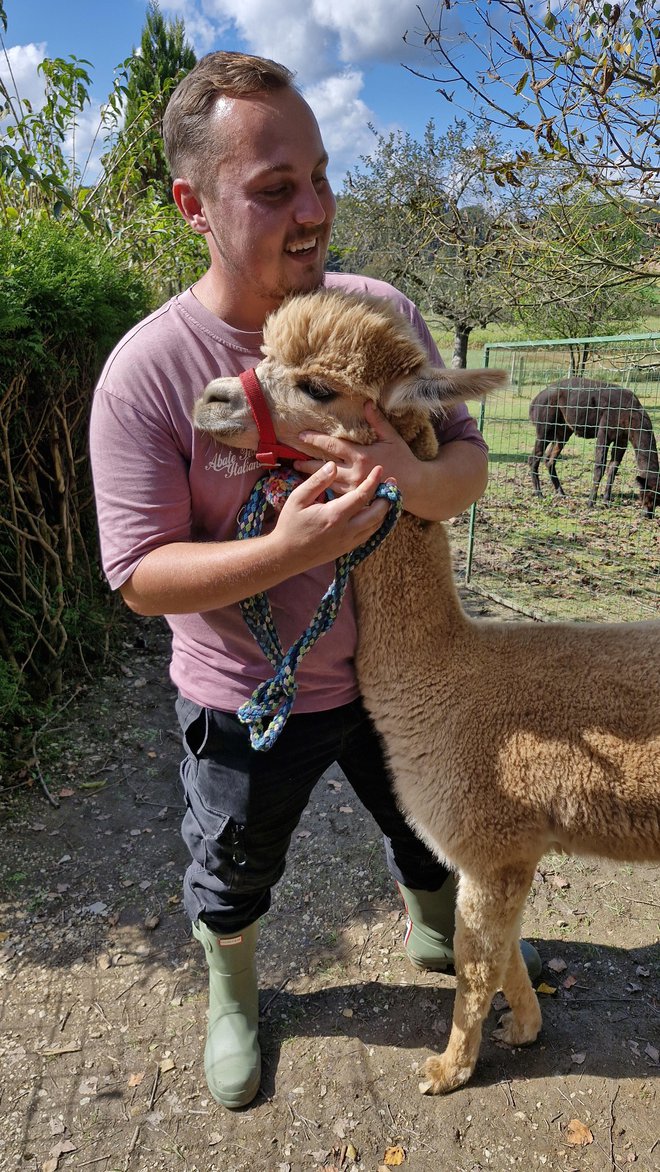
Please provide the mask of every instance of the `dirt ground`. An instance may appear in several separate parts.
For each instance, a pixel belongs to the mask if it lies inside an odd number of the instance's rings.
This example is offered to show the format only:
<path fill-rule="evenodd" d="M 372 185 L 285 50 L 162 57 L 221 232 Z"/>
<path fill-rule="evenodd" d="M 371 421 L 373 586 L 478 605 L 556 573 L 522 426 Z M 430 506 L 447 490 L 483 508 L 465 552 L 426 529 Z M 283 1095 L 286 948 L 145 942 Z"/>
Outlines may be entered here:
<path fill-rule="evenodd" d="M 276 889 L 273 909 L 263 922 L 259 954 L 264 1072 L 262 1090 L 251 1108 L 232 1115 L 207 1095 L 202 1066 L 206 997 L 205 963 L 182 912 L 180 882 L 187 857 L 179 837 L 178 765 L 180 745 L 167 675 L 167 637 L 158 620 L 137 624 L 115 671 L 78 694 L 38 736 L 36 765 L 59 807 L 50 805 L 40 784 L 4 790 L 1 906 L 0 1169 L 109 1172 L 293 1172 L 401 1169 L 405 1172 L 480 1172 L 486 1170 L 660 1169 L 658 928 L 660 915 L 660 870 L 547 856 L 537 873 L 523 926 L 545 961 L 540 990 L 545 1028 L 534 1047 L 512 1050 L 490 1040 L 499 1000 L 489 1018 L 477 1073 L 467 1087 L 446 1098 L 422 1097 L 417 1088 L 427 1053 L 444 1048 L 452 1010 L 454 977 L 415 973 L 402 954 L 403 911 L 385 869 L 377 830 L 336 768 L 323 777 L 295 837 L 286 875 Z M 485 610 L 473 595 L 470 609 Z"/>

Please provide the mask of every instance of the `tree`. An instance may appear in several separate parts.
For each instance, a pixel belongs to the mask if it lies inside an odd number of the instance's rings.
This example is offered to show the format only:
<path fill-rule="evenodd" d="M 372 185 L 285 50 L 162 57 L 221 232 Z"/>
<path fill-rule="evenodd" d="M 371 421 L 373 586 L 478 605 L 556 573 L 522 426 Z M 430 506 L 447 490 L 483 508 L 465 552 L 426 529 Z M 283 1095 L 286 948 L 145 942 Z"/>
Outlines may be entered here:
<path fill-rule="evenodd" d="M 457 119 L 444 134 L 438 134 L 432 121 L 428 123 L 421 145 L 408 134 L 379 135 L 374 153 L 361 159 L 362 169 L 349 174 L 347 191 L 340 201 L 334 239 L 351 265 L 398 284 L 422 304 L 425 309 L 455 332 L 453 365 L 465 366 L 469 333 L 477 326 L 509 319 L 521 293 L 512 255 L 515 238 L 513 226 L 528 221 L 530 192 L 519 183 L 500 191 L 492 176 L 507 152 L 483 119 L 470 137 L 466 121 Z"/>
<path fill-rule="evenodd" d="M 164 200 L 170 199 L 170 180 L 160 133 L 162 119 L 171 93 L 180 80 L 192 69 L 196 62 L 196 56 L 185 35 L 185 26 L 182 19 L 166 20 L 160 12 L 158 0 L 149 0 L 139 50 L 134 50 L 127 63 L 125 130 L 122 137 L 139 136 L 144 144 L 137 162 L 137 172 L 143 185 L 151 185 Z"/>
<path fill-rule="evenodd" d="M 570 199 L 563 193 L 548 193 L 533 224 L 519 226 L 522 246 L 518 258 L 522 293 L 515 316 L 524 323 L 533 337 L 581 337 L 614 333 L 633 328 L 648 311 L 648 294 L 652 281 L 638 277 L 635 270 L 648 245 L 644 236 L 617 206 L 605 202 L 588 186 L 570 188 Z"/>
<path fill-rule="evenodd" d="M 418 73 L 434 82 L 442 98 L 472 112 L 487 107 L 494 124 L 514 131 L 523 146 L 508 177 L 528 167 L 530 160 L 561 163 L 568 169 L 569 181 L 592 186 L 602 201 L 613 203 L 652 238 L 660 237 L 660 25 L 656 0 L 631 0 L 624 4 L 592 0 L 560 0 L 551 4 L 532 4 L 527 0 L 445 0 L 433 25 L 426 17 L 423 40 L 434 60 L 433 71 Z M 653 271 L 654 261 L 643 257 L 636 262 L 636 271 L 643 276 Z M 457 38 L 455 24 L 463 25 Z"/>

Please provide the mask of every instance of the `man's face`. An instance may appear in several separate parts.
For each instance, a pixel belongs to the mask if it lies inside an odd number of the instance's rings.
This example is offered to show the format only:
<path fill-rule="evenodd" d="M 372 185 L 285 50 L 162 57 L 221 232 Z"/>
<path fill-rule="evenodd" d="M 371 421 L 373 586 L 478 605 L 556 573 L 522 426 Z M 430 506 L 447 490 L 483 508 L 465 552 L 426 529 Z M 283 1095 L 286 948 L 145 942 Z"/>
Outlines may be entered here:
<path fill-rule="evenodd" d="M 303 99 L 293 90 L 285 89 L 264 95 L 256 95 L 243 99 L 220 99 L 214 112 L 224 155 L 214 171 L 211 167 L 207 182 L 209 190 L 201 199 L 208 226 L 207 236 L 212 259 L 212 271 L 220 315 L 240 329 L 259 329 L 265 317 L 289 293 L 310 291 L 322 284 L 325 260 L 336 205 L 326 177 L 327 158 L 316 120 Z"/>

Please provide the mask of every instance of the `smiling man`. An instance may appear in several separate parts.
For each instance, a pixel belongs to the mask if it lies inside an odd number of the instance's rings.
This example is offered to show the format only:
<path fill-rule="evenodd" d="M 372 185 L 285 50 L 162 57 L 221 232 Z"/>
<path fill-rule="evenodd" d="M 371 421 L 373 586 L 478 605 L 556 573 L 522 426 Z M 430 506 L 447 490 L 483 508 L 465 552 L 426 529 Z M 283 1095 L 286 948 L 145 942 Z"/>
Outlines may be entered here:
<path fill-rule="evenodd" d="M 297 465 L 309 478 L 292 493 L 269 531 L 248 541 L 235 541 L 236 516 L 262 471 L 252 454 L 217 445 L 192 427 L 193 404 L 213 377 L 239 374 L 258 364 L 264 319 L 286 296 L 328 284 L 390 298 L 415 327 L 434 365 L 441 361 L 417 308 L 390 286 L 361 277 L 323 272 L 336 204 L 326 177 L 327 157 L 316 120 L 284 67 L 266 59 L 219 51 L 202 59 L 176 89 L 166 113 L 163 130 L 176 204 L 192 230 L 205 236 L 211 262 L 204 276 L 141 323 L 114 349 L 99 380 L 92 411 L 91 448 L 104 567 L 110 583 L 137 614 L 165 615 L 172 631 L 171 677 L 178 690 L 177 708 L 186 752 L 181 771 L 186 809 L 181 829 L 192 858 L 184 882 L 184 902 L 209 966 L 209 1013 L 204 1068 L 215 1100 L 232 1109 L 250 1103 L 259 1089 L 258 995 L 255 959 L 258 920 L 270 906 L 270 891 L 283 872 L 290 839 L 318 779 L 335 760 L 383 832 L 388 868 L 404 894 L 410 917 L 405 949 L 415 965 L 441 969 L 452 963 L 453 879 L 409 829 L 396 806 L 378 738 L 360 702 L 353 665 L 357 631 L 350 592 L 332 629 L 300 664 L 295 709 L 276 744 L 265 754 L 251 749 L 248 732 L 234 713 L 272 670 L 242 621 L 238 600 L 267 589 L 284 647 L 294 643 L 334 575 L 334 560 L 366 540 L 379 528 L 388 506 L 373 493 L 385 476 L 397 479 L 406 508 L 422 517 L 445 519 L 466 508 L 486 486 L 486 452 L 476 427 L 462 405 L 439 426 L 440 451 L 436 460 L 420 464 L 384 417 L 371 410 L 368 420 L 375 441 L 366 447 L 314 434 L 295 444 L 310 456 Z"/>

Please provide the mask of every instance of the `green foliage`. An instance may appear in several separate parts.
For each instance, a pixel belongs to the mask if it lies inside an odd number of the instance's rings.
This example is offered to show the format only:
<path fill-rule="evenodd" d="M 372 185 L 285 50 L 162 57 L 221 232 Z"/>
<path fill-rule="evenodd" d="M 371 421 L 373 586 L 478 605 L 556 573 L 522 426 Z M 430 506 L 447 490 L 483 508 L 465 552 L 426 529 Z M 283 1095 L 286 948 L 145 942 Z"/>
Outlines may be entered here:
<path fill-rule="evenodd" d="M 13 723 L 23 717 L 29 704 L 38 704 L 59 690 L 63 671 L 100 654 L 106 640 L 110 612 L 97 568 L 96 525 L 87 455 L 87 437 L 92 391 L 101 363 L 113 345 L 150 308 L 144 280 L 120 266 L 84 228 L 36 218 L 20 232 L 0 228 L 0 550 L 0 722 L 5 740 L 0 739 L 0 757 L 7 749 Z"/>
<path fill-rule="evenodd" d="M 150 184 L 166 203 L 170 195 L 170 178 L 160 135 L 160 127 L 168 100 L 176 85 L 196 64 L 196 55 L 186 40 L 184 23 L 181 19 L 167 20 L 161 14 L 157 0 L 149 0 L 139 51 L 134 51 L 128 62 L 127 74 L 125 128 L 120 137 L 120 142 L 139 135 L 142 140 L 142 148 L 136 160 L 137 166 L 136 174 L 143 188 Z"/>
<path fill-rule="evenodd" d="M 454 0 L 423 19 L 426 26 L 422 38 L 433 65 L 427 75 L 444 101 L 470 112 L 487 107 L 494 122 L 515 132 L 517 142 L 522 142 L 523 165 L 552 162 L 565 166 L 571 182 L 593 187 L 600 202 L 614 203 L 629 220 L 657 238 L 660 191 L 660 28 L 657 0 L 632 0 L 624 4 L 590 0 L 530 5 L 529 0 L 497 0 L 476 4 L 471 0 Z M 444 26 L 447 20 L 460 27 L 465 13 L 460 45 Z M 638 258 L 637 273 L 645 277 L 651 270 L 645 257 Z M 504 185 L 515 175 L 504 163 L 499 174 Z"/>

